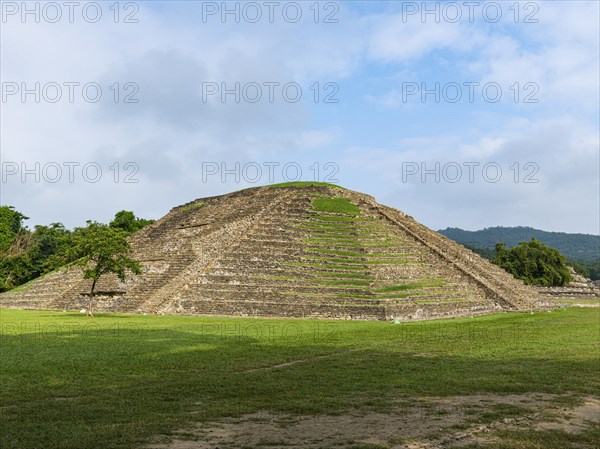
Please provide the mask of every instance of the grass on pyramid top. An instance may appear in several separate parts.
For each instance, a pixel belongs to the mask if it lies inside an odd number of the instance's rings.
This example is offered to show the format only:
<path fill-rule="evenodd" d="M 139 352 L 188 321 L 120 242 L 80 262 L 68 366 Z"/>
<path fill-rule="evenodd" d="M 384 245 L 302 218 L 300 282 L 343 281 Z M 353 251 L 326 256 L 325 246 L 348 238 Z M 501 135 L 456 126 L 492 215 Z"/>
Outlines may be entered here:
<path fill-rule="evenodd" d="M 338 185 L 324 182 L 306 181 L 296 181 L 294 182 L 287 182 L 275 184 L 267 185 L 266 187 L 284 188 L 287 187 L 328 187 L 344 189 L 344 188 Z"/>
<path fill-rule="evenodd" d="M 345 198 L 327 197 L 318 198 L 313 201 L 313 210 L 320 212 L 338 213 L 354 217 L 360 215 L 360 209 L 353 203 L 349 199 Z"/>

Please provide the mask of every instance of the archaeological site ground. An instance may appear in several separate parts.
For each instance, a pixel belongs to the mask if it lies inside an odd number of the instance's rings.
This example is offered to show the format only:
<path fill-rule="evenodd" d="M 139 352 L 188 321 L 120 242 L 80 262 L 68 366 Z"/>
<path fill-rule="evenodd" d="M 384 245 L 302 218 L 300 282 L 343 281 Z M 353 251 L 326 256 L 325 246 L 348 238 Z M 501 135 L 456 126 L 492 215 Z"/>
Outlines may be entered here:
<path fill-rule="evenodd" d="M 81 268 L 62 269 L 0 296 L 0 448 L 5 449 L 134 449 L 431 449 L 435 448 L 544 449 L 591 449 L 600 447 L 599 307 L 565 307 L 556 291 L 546 297 L 465 248 L 432 231 L 400 211 L 377 203 L 372 197 L 338 187 L 307 184 L 255 188 L 198 200 L 178 207 L 131 238 L 133 256 L 142 261 L 144 272 L 123 282 L 109 276 L 100 280 L 95 318 L 79 312 L 86 304 L 90 284 L 82 279 Z"/>
<path fill-rule="evenodd" d="M 475 317 L 400 323 L 359 321 L 120 314 L 98 314 L 93 320 L 78 312 L 0 310 L 1 333 L 0 370 L 0 440 L 2 449 L 43 448 L 47 449 L 118 448 L 167 449 L 301 449 L 406 449 L 413 448 L 593 449 L 600 443 L 598 388 L 599 308 L 569 308 L 539 313 L 502 313 Z"/>

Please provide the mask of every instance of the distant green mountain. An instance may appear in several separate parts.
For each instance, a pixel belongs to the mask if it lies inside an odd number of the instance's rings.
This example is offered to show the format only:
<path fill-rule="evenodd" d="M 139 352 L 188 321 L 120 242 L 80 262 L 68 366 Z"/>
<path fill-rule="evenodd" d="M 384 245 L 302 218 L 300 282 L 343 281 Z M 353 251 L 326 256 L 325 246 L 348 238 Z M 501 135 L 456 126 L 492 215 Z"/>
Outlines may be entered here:
<path fill-rule="evenodd" d="M 438 232 L 451 239 L 466 246 L 474 248 L 491 249 L 495 248 L 496 243 L 505 242 L 509 248 L 515 246 L 522 241 L 529 241 L 534 238 L 547 245 L 557 249 L 568 258 L 577 261 L 584 261 L 589 262 L 597 260 L 600 256 L 600 235 L 574 234 L 558 232 L 549 232 L 528 227 L 492 227 L 476 231 L 468 231 L 458 228 L 447 228 Z"/>

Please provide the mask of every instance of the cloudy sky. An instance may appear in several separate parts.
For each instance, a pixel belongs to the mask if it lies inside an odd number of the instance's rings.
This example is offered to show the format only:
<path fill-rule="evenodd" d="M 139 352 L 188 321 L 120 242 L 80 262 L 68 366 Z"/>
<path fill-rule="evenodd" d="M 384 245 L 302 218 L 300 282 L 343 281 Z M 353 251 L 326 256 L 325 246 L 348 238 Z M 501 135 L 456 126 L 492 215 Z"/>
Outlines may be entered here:
<path fill-rule="evenodd" d="M 459 227 L 473 230 L 485 227 L 525 225 L 552 231 L 599 233 L 599 97 L 599 2 L 567 1 L 542 2 L 378 2 L 374 1 L 314 2 L 80 2 L 70 6 L 60 2 L 2 2 L 0 74 L 2 85 L 0 142 L 2 169 L 0 200 L 29 216 L 29 226 L 59 221 L 72 228 L 90 219 L 108 222 L 117 210 L 128 209 L 145 218 L 159 218 L 174 206 L 202 197 L 269 183 L 300 179 L 326 181 L 371 194 L 380 202 L 401 209 L 431 228 Z"/>

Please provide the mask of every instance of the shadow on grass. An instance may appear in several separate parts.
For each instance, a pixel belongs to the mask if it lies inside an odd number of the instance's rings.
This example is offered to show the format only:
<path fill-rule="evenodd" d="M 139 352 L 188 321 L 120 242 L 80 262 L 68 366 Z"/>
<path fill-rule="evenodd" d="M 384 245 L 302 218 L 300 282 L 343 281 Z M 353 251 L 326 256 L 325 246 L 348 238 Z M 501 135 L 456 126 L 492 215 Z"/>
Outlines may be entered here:
<path fill-rule="evenodd" d="M 115 326 L 111 329 L 54 327 L 29 333 L 1 334 L 0 372 L 2 377 L 0 411 L 2 448 L 137 448 L 153 434 L 165 434 L 195 422 L 245 414 L 261 410 L 296 415 L 339 414 L 357 407 L 387 411 L 394 406 L 392 400 L 399 397 L 461 395 L 483 393 L 568 392 L 595 394 L 599 385 L 594 376 L 599 371 L 595 357 L 557 359 L 543 356 L 525 357 L 517 351 L 503 350 L 490 354 L 467 350 L 449 355 L 440 341 L 409 341 L 383 348 L 361 348 L 360 336 L 349 342 L 341 338 L 333 343 L 320 342 L 305 335 L 276 339 L 262 333 L 241 332 L 233 327 L 223 329 L 218 323 L 205 323 L 198 327 L 149 329 L 138 318 L 131 328 Z M 278 368 L 274 366 L 292 361 L 297 364 Z M 265 368 L 258 371 L 244 372 L 254 368 Z M 343 352 L 354 345 L 356 350 Z M 68 313 L 65 318 L 80 315 Z"/>

